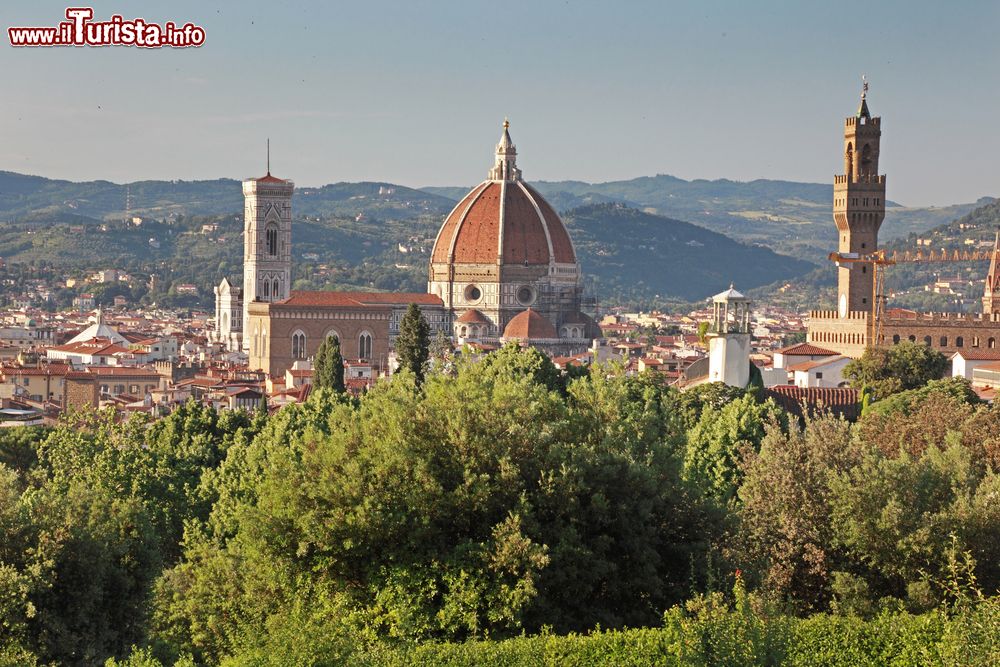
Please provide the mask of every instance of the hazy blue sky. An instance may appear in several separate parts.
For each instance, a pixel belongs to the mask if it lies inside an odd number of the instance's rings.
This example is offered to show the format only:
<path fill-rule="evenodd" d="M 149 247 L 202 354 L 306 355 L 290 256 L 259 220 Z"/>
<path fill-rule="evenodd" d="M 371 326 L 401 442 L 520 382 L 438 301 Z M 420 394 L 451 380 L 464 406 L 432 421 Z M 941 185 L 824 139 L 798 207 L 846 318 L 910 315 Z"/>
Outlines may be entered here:
<path fill-rule="evenodd" d="M 486 176 L 503 117 L 508 115 L 526 179 L 605 181 L 666 172 L 683 178 L 784 179 L 827 183 L 841 166 L 842 119 L 856 110 L 862 72 L 871 80 L 870 108 L 883 118 L 882 171 L 888 173 L 889 198 L 911 205 L 944 204 L 1000 194 L 1000 38 L 1000 2 L 847 1 L 827 2 L 632 2 L 618 1 L 394 2 L 96 2 L 96 19 L 116 13 L 160 23 L 193 21 L 207 28 L 207 43 L 199 49 L 76 48 L 12 49 L 5 33 L 10 25 L 55 25 L 62 18 L 66 3 L 2 0 L 0 18 L 4 31 L 0 57 L 0 169 L 78 180 L 198 179 L 257 175 L 263 171 L 265 137 L 272 137 L 272 171 L 306 186 L 344 180 L 382 180 L 411 185 L 471 185 Z"/>

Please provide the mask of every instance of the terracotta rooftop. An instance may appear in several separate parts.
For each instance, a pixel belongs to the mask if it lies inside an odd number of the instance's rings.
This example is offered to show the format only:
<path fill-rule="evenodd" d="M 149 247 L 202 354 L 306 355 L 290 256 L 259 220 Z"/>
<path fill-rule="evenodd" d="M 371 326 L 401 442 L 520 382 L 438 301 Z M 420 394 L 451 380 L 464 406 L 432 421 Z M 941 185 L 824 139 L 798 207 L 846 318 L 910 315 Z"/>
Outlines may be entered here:
<path fill-rule="evenodd" d="M 800 343 L 776 350 L 775 353 L 779 353 L 792 356 L 829 356 L 836 355 L 837 352 L 816 346 L 810 343 Z"/>
<path fill-rule="evenodd" d="M 973 371 L 974 375 L 976 371 L 991 372 L 995 373 L 1000 371 L 1000 362 L 994 362 L 981 365 L 975 368 Z"/>
<path fill-rule="evenodd" d="M 159 377 L 159 373 L 153 369 L 149 369 L 133 367 L 113 366 L 89 366 L 85 372 L 92 375 L 120 377 Z"/>
<path fill-rule="evenodd" d="M 488 324 L 489 320 L 479 311 L 475 309 L 469 309 L 462 314 L 456 321 L 460 323 L 467 323 Z"/>
<path fill-rule="evenodd" d="M 838 415 L 850 420 L 856 420 L 860 414 L 860 395 L 857 389 L 846 387 L 831 388 L 813 387 L 800 387 L 789 385 L 778 385 L 764 390 L 764 396 L 774 399 L 777 404 L 791 414 L 802 416 L 803 412 L 802 408 L 803 404 L 809 409 L 829 409 L 834 415 Z"/>
<path fill-rule="evenodd" d="M 952 359 L 959 355 L 968 360 L 1000 361 L 1000 349 L 980 348 L 971 348 L 955 352 L 949 357 Z"/>
<path fill-rule="evenodd" d="M 253 180 L 259 183 L 288 183 L 288 180 L 278 178 L 271 175 L 269 170 L 266 175 L 252 180 Z"/>
<path fill-rule="evenodd" d="M 509 340 L 517 339 L 525 341 L 543 339 L 552 339 L 559 338 L 555 328 L 548 319 L 529 307 L 511 319 L 504 330 L 503 338 Z"/>
<path fill-rule="evenodd" d="M 814 360 L 802 362 L 788 367 L 787 370 L 794 372 L 800 371 L 805 372 L 818 367 L 821 367 L 849 358 L 835 353 L 833 355 Z"/>
<path fill-rule="evenodd" d="M 315 291 L 292 291 L 289 298 L 276 302 L 275 305 L 306 306 L 352 307 L 360 307 L 384 305 L 406 305 L 413 303 L 420 305 L 443 305 L 441 298 L 435 295 L 423 293 L 351 292 Z"/>
<path fill-rule="evenodd" d="M 106 356 L 130 352 L 131 351 L 107 339 L 98 338 L 94 338 L 89 340 L 66 344 L 49 348 L 50 351 L 55 351 L 73 354 L 90 355 L 102 355 Z"/>

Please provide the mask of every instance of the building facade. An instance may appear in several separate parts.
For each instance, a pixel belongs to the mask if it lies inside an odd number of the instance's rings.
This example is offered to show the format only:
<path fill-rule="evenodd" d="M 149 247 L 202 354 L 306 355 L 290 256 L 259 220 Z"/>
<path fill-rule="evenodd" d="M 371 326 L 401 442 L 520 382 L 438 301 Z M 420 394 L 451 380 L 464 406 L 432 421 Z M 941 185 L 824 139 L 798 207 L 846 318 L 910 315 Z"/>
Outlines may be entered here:
<path fill-rule="evenodd" d="M 294 182 L 273 177 L 269 170 L 264 177 L 244 180 L 243 185 L 245 204 L 244 243 L 244 269 L 242 298 L 243 310 L 242 322 L 248 322 L 248 309 L 252 302 L 276 302 L 289 298 L 291 289 L 291 234 L 292 214 L 291 201 L 294 188 Z M 242 348 L 247 349 L 245 340 Z"/>
<path fill-rule="evenodd" d="M 517 151 L 509 133 L 509 123 L 504 120 L 503 131 L 495 153 L 495 161 L 486 178 L 461 199 L 442 224 L 433 246 L 428 277 L 428 292 L 440 298 L 453 323 L 452 337 L 459 343 L 472 342 L 491 345 L 515 339 L 562 355 L 587 349 L 599 332 L 595 322 L 583 312 L 582 273 L 570 235 L 552 206 L 522 178 L 521 169 L 517 167 Z M 549 326 L 540 326 L 540 316 Z M 523 337 L 535 331 L 535 338 Z"/>
<path fill-rule="evenodd" d="M 886 309 L 879 317 L 878 326 L 869 326 L 874 311 L 875 285 L 872 264 L 864 262 L 841 262 L 838 266 L 838 306 L 836 310 L 815 310 L 810 312 L 807 330 L 807 342 L 852 358 L 859 358 L 869 345 L 887 346 L 907 341 L 925 344 L 947 354 L 969 349 L 994 349 L 1000 337 L 1000 237 L 998 234 L 984 291 L 982 314 L 945 313 L 919 313 L 897 309 Z M 844 173 L 834 177 L 833 214 L 838 233 L 839 250 L 842 255 L 870 255 L 878 250 L 878 231 L 884 217 L 886 176 L 877 174 L 881 133 L 881 119 L 870 115 L 866 99 L 866 84 L 856 116 L 846 118 L 844 128 Z"/>
<path fill-rule="evenodd" d="M 312 358 L 324 338 L 336 336 L 340 344 L 344 359 L 369 361 L 376 371 L 386 371 L 402 316 L 411 303 L 416 303 L 431 327 L 432 337 L 439 331 L 446 333 L 450 330 L 450 321 L 440 299 L 432 295 L 420 293 L 374 293 L 354 292 L 294 291 L 289 298 L 278 302 L 256 302 L 249 305 L 250 318 L 246 341 L 249 347 L 249 366 L 273 376 L 283 374 L 297 362 Z"/>
<path fill-rule="evenodd" d="M 249 367 L 279 377 L 298 362 L 312 358 L 324 338 L 337 336 L 344 358 L 369 363 L 375 372 L 386 372 L 402 316 L 410 304 L 416 304 L 431 327 L 432 336 L 443 334 L 459 344 L 468 342 L 488 345 L 513 341 L 538 347 L 556 355 L 587 351 L 601 330 L 585 312 L 581 273 L 572 240 L 555 210 L 523 180 L 516 162 L 517 153 L 505 120 L 493 167 L 485 180 L 464 197 L 442 223 L 431 254 L 427 293 L 394 293 L 291 291 L 291 231 L 293 183 L 270 175 L 243 181 L 245 203 L 243 292 L 224 279 L 216 289 L 216 320 L 214 338 L 231 349 L 241 349 L 249 356 Z"/>
<path fill-rule="evenodd" d="M 242 346 L 242 335 L 244 315 L 243 289 L 232 284 L 228 278 L 223 278 L 219 285 L 214 288 L 215 300 L 215 327 L 212 338 L 214 342 L 221 343 L 227 350 L 239 350 Z"/>

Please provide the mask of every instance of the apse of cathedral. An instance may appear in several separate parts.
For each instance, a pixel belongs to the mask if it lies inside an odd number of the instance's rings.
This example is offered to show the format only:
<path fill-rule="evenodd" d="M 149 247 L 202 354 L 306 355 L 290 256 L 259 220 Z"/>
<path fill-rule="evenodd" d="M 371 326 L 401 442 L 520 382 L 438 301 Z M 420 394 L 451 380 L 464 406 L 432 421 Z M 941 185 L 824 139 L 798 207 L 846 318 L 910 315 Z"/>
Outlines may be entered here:
<path fill-rule="evenodd" d="M 427 293 L 292 291 L 292 201 L 294 182 L 271 175 L 245 180 L 244 271 L 241 289 L 225 278 L 216 289 L 216 342 L 249 355 L 249 366 L 275 375 L 311 358 L 325 338 L 336 336 L 346 359 L 368 363 L 375 372 L 387 370 L 402 316 L 410 304 L 416 303 L 435 334 L 442 333 L 459 345 L 468 344 L 487 350 L 510 341 L 537 347 L 551 354 L 570 354 L 586 350 L 601 333 L 593 319 L 582 311 L 585 302 L 581 270 L 570 235 L 553 207 L 523 179 L 516 163 L 517 153 L 505 119 L 493 166 L 485 180 L 470 191 L 445 219 L 437 235 L 431 255 Z"/>

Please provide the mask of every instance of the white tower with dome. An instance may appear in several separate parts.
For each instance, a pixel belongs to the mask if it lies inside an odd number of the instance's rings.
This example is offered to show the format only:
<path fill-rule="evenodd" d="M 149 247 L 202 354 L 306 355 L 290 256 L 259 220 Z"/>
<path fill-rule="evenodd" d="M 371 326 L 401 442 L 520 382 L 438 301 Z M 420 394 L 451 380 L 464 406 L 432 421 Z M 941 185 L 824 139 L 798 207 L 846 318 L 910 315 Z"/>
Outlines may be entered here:
<path fill-rule="evenodd" d="M 742 388 L 747 387 L 750 381 L 751 328 L 750 315 L 750 299 L 734 289 L 732 284 L 729 289 L 713 297 L 713 321 L 708 335 L 709 345 L 709 369 L 708 382 L 723 382 L 728 385 Z"/>

